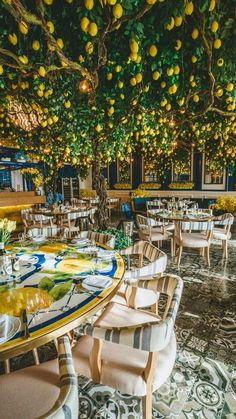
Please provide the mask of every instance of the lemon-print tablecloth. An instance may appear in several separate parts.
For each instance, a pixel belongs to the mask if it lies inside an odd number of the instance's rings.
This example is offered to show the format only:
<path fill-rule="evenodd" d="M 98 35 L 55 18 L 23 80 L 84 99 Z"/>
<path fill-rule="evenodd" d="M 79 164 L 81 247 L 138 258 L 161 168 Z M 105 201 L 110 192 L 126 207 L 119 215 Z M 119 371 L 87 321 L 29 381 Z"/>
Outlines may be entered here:
<path fill-rule="evenodd" d="M 36 310 L 28 314 L 28 324 L 31 337 L 36 336 L 42 333 L 49 332 L 80 315 L 89 306 L 91 307 L 102 297 L 106 298 L 117 285 L 122 278 L 124 270 L 123 260 L 119 254 L 113 251 L 108 250 L 104 247 L 91 245 L 90 247 L 80 249 L 78 245 L 64 242 L 45 242 L 43 243 L 15 243 L 8 247 L 8 251 L 16 253 L 19 258 L 20 264 L 20 273 L 14 273 L 17 281 L 16 289 L 20 288 L 25 290 L 28 288 L 38 290 L 38 283 L 45 277 L 52 278 L 55 284 L 65 283 L 66 281 L 70 281 L 71 285 L 69 290 L 65 296 L 57 301 L 50 303 L 49 307 Z M 103 290 L 99 290 L 92 293 L 85 290 L 81 289 L 82 280 L 90 273 L 94 272 L 112 277 L 113 281 L 111 287 Z M 12 340 L 17 341 L 22 338 L 23 330 L 21 330 Z M 12 344 L 11 340 L 0 345 L 0 348 Z M 14 315 L 14 309 L 6 314 Z"/>

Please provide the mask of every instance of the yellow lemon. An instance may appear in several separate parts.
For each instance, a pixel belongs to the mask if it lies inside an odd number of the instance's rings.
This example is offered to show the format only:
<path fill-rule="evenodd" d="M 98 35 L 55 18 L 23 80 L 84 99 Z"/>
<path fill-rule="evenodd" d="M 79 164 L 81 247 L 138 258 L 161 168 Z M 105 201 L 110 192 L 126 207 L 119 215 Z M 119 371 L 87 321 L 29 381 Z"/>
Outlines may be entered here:
<path fill-rule="evenodd" d="M 234 84 L 232 83 L 228 83 L 226 87 L 227 92 L 228 91 L 232 91 L 234 88 Z"/>
<path fill-rule="evenodd" d="M 109 101 L 110 105 L 114 105 L 115 101 L 114 99 L 110 99 Z"/>
<path fill-rule="evenodd" d="M 10 34 L 9 33 L 8 38 L 9 42 L 13 45 L 16 45 L 18 40 L 17 37 L 18 36 L 14 33 Z"/>
<path fill-rule="evenodd" d="M 175 24 L 175 21 L 173 17 L 171 17 L 169 22 L 166 26 L 166 29 L 170 31 L 171 30 L 172 30 Z"/>
<path fill-rule="evenodd" d="M 94 6 L 94 1 L 92 0 L 84 0 L 84 4 L 86 9 L 88 10 L 92 10 Z"/>
<path fill-rule="evenodd" d="M 42 90 L 39 90 L 38 89 L 37 94 L 39 97 L 43 97 L 44 94 Z"/>
<path fill-rule="evenodd" d="M 223 94 L 223 89 L 222 88 L 218 88 L 216 92 L 216 96 L 219 97 L 221 97 Z"/>
<path fill-rule="evenodd" d="M 122 69 L 123 68 L 119 65 L 118 64 L 115 68 L 115 70 L 118 74 Z"/>
<path fill-rule="evenodd" d="M 160 77 L 160 72 L 156 70 L 156 71 L 153 72 L 152 75 L 153 80 L 158 80 Z"/>
<path fill-rule="evenodd" d="M 160 102 L 160 105 L 163 107 L 166 105 L 167 101 L 165 98 Z"/>
<path fill-rule="evenodd" d="M 42 66 L 40 66 L 38 70 L 38 74 L 42 77 L 45 77 L 46 73 L 46 71 L 44 67 Z"/>
<path fill-rule="evenodd" d="M 166 104 L 166 109 L 167 111 L 171 110 L 171 104 Z"/>
<path fill-rule="evenodd" d="M 211 31 L 214 33 L 218 30 L 219 26 L 219 25 L 217 21 L 213 21 L 211 25 Z"/>
<path fill-rule="evenodd" d="M 149 84 L 148 86 L 147 84 L 144 88 L 144 92 L 148 92 L 150 88 Z"/>
<path fill-rule="evenodd" d="M 180 73 L 180 69 L 179 65 L 176 65 L 174 68 L 174 74 L 177 75 Z"/>
<path fill-rule="evenodd" d="M 166 72 L 168 76 L 172 76 L 174 72 L 174 69 L 172 68 L 167 68 Z"/>
<path fill-rule="evenodd" d="M 178 100 L 178 105 L 181 106 L 184 104 L 185 100 L 184 98 Z"/>
<path fill-rule="evenodd" d="M 181 26 L 183 20 L 182 16 L 176 16 L 175 19 L 175 26 L 179 27 L 180 26 Z"/>
<path fill-rule="evenodd" d="M 71 103 L 70 100 L 66 100 L 68 101 L 64 101 L 64 107 L 67 109 L 71 107 Z"/>
<path fill-rule="evenodd" d="M 224 59 L 223 58 L 219 58 L 217 61 L 217 66 L 221 67 L 222 66 L 224 65 Z"/>
<path fill-rule="evenodd" d="M 26 64 L 24 65 L 28 64 L 28 57 L 25 55 L 20 56 L 18 57 L 21 63 Z"/>
<path fill-rule="evenodd" d="M 55 30 L 53 22 L 49 21 L 48 21 L 46 25 L 49 32 L 50 33 L 52 34 L 54 31 Z"/>
<path fill-rule="evenodd" d="M 136 82 L 139 83 L 141 83 L 142 79 L 142 74 L 141 73 L 137 73 L 135 77 L 136 78 Z"/>
<path fill-rule="evenodd" d="M 161 83 L 161 88 L 165 88 L 166 86 L 166 82 L 164 81 L 162 82 Z"/>
<path fill-rule="evenodd" d="M 24 21 L 20 21 L 22 22 L 19 22 L 18 26 L 21 33 L 26 35 L 28 32 L 28 27 L 27 23 L 24 22 Z"/>
<path fill-rule="evenodd" d="M 118 86 L 120 89 L 123 88 L 124 84 L 123 81 L 119 80 L 118 82 Z"/>
<path fill-rule="evenodd" d="M 107 73 L 107 80 L 111 80 L 113 76 L 111 72 Z"/>
<path fill-rule="evenodd" d="M 155 4 L 157 0 L 146 0 L 146 3 L 150 5 L 151 5 Z"/>
<path fill-rule="evenodd" d="M 191 62 L 194 63 L 198 62 L 197 61 L 197 57 L 193 55 L 191 58 Z"/>
<path fill-rule="evenodd" d="M 113 106 L 111 106 L 108 110 L 108 115 L 111 116 L 114 112 L 115 110 Z"/>
<path fill-rule="evenodd" d="M 93 52 L 93 46 L 92 42 L 88 41 L 85 46 L 85 49 L 88 54 L 92 54 Z"/>
<path fill-rule="evenodd" d="M 215 3 L 216 5 L 215 0 L 210 0 L 210 4 L 208 9 L 209 11 L 213 11 L 215 7 Z"/>
<path fill-rule="evenodd" d="M 192 37 L 192 39 L 197 39 L 199 35 L 199 30 L 196 28 L 194 28 L 191 35 Z"/>
<path fill-rule="evenodd" d="M 113 16 L 117 19 L 121 18 L 121 17 L 123 13 L 123 6 L 122 8 L 121 4 L 118 3 L 114 5 L 112 10 Z"/>
<path fill-rule="evenodd" d="M 52 5 L 53 1 L 54 0 L 44 0 L 44 3 L 47 5 Z"/>
<path fill-rule="evenodd" d="M 123 101 L 125 97 L 123 93 L 121 93 L 120 96 L 120 97 Z"/>
<path fill-rule="evenodd" d="M 192 14 L 194 9 L 194 5 L 192 1 L 188 2 L 187 1 L 185 8 L 185 13 L 186 15 L 190 15 Z"/>
<path fill-rule="evenodd" d="M 193 101 L 196 103 L 200 102 L 199 101 L 199 97 L 196 93 L 193 97 Z"/>
<path fill-rule="evenodd" d="M 88 18 L 87 17 L 83 17 L 80 22 L 80 27 L 82 31 L 87 32 L 88 30 L 88 29 L 90 22 Z"/>
<path fill-rule="evenodd" d="M 139 55 L 137 55 L 137 57 L 135 61 L 136 63 L 140 63 L 142 59 L 143 58 Z"/>
<path fill-rule="evenodd" d="M 153 57 L 155 57 L 157 54 L 158 50 L 156 46 L 157 45 L 151 45 L 149 48 L 149 54 Z"/>
<path fill-rule="evenodd" d="M 191 83 L 194 79 L 194 75 L 190 75 L 189 80 Z"/>
<path fill-rule="evenodd" d="M 130 45 L 130 49 L 133 53 L 137 53 L 139 49 L 139 46 L 135 39 L 131 39 L 129 45 Z"/>
<path fill-rule="evenodd" d="M 2 75 L 4 71 L 3 67 L 4 66 L 0 65 L 0 75 Z"/>
<path fill-rule="evenodd" d="M 33 41 L 32 45 L 32 49 L 36 51 L 38 51 L 40 48 L 40 44 L 38 40 L 34 40 L 36 41 Z"/>
<path fill-rule="evenodd" d="M 215 49 L 219 49 L 220 48 L 222 43 L 221 42 L 221 41 L 218 37 L 216 40 L 215 38 L 213 45 Z"/>
<path fill-rule="evenodd" d="M 132 61 L 136 61 L 138 57 L 138 54 L 133 52 L 131 52 L 129 57 Z"/>
<path fill-rule="evenodd" d="M 132 77 L 130 80 L 130 84 L 133 86 L 135 86 L 137 82 L 136 83 L 136 78 Z"/>
<path fill-rule="evenodd" d="M 177 39 L 176 42 L 175 50 L 180 50 L 182 46 L 182 43 L 180 39 Z"/>
<path fill-rule="evenodd" d="M 101 132 L 103 128 L 102 127 L 100 124 L 97 124 L 95 128 L 95 129 L 97 132 Z"/>
<path fill-rule="evenodd" d="M 89 36 L 93 36 L 93 37 L 97 35 L 98 30 L 97 25 L 95 22 L 93 22 L 89 24 L 88 29 L 88 33 L 91 35 Z"/>
<path fill-rule="evenodd" d="M 235 108 L 235 103 L 232 103 L 228 105 L 227 108 L 228 111 L 233 111 Z"/>
<path fill-rule="evenodd" d="M 59 37 L 56 41 L 56 42 L 59 47 L 59 48 L 63 49 L 64 45 L 64 43 L 62 39 L 60 38 Z"/>
<path fill-rule="evenodd" d="M 107 0 L 107 2 L 108 4 L 113 6 L 114 5 L 115 5 L 117 0 Z"/>

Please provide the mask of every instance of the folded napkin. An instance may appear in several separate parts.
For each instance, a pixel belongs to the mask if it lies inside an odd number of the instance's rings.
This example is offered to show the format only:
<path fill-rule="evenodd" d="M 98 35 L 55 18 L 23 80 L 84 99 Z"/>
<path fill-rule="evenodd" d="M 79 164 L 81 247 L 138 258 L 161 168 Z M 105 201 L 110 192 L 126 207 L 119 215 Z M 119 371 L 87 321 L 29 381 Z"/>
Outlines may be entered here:
<path fill-rule="evenodd" d="M 112 278 L 108 276 L 102 275 L 88 275 L 83 281 L 82 283 L 84 288 L 96 290 L 103 289 L 107 288 L 112 285 Z"/>
<path fill-rule="evenodd" d="M 5 314 L 1 314 L 3 315 L 0 315 L 0 342 L 2 342 L 6 341 L 8 333 L 9 321 L 9 316 Z"/>

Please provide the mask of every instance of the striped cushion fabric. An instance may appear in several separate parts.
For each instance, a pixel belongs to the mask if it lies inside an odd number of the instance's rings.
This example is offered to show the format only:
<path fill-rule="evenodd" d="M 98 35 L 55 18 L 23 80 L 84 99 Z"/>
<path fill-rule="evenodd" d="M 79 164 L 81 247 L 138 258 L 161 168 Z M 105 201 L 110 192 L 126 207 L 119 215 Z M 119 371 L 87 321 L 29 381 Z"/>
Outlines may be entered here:
<path fill-rule="evenodd" d="M 185 222 L 180 222 L 179 225 L 180 226 L 182 230 L 201 231 L 210 231 L 213 229 L 213 225 L 214 225 L 213 221 L 183 221 Z"/>
<path fill-rule="evenodd" d="M 160 224 L 157 221 L 151 218 L 140 215 L 137 215 L 137 220 L 138 228 L 140 229 L 144 229 L 151 226 L 157 226 Z"/>
<path fill-rule="evenodd" d="M 159 320 L 149 323 L 145 323 L 135 326 L 116 328 L 118 327 L 100 327 L 96 326 L 96 321 L 94 325 L 83 325 L 82 333 L 92 336 L 96 338 L 111 342 L 130 346 L 136 349 L 153 352 L 162 350 L 169 342 L 174 325 L 182 293 L 183 286 L 183 282 L 180 277 L 172 275 L 167 275 L 157 280 L 157 285 L 160 280 L 160 286 L 156 286 L 164 293 L 170 293 L 172 298 L 170 306 L 165 321 L 159 321 Z"/>
<path fill-rule="evenodd" d="M 78 419 L 78 407 L 79 403 L 78 398 L 78 387 L 77 378 L 74 369 L 72 357 L 70 344 L 69 340 L 67 336 L 63 336 L 58 339 L 58 358 L 59 362 L 60 384 L 61 389 L 60 392 L 59 397 L 50 411 L 40 419 L 66 419 L 64 418 L 73 419 Z"/>

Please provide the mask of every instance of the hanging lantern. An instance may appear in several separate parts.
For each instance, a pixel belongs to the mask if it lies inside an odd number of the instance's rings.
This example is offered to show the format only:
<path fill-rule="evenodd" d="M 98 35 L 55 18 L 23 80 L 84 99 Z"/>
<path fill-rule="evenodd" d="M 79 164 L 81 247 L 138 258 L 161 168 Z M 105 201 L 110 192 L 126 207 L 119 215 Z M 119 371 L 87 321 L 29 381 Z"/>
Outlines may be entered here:
<path fill-rule="evenodd" d="M 90 91 L 90 86 L 87 80 L 84 79 L 84 80 L 79 81 L 78 86 L 80 92 L 82 93 L 86 93 Z"/>

